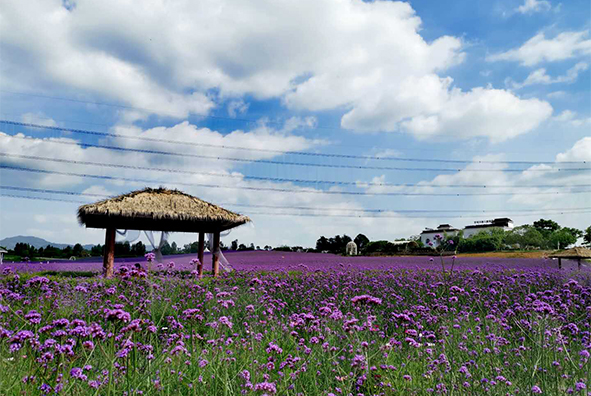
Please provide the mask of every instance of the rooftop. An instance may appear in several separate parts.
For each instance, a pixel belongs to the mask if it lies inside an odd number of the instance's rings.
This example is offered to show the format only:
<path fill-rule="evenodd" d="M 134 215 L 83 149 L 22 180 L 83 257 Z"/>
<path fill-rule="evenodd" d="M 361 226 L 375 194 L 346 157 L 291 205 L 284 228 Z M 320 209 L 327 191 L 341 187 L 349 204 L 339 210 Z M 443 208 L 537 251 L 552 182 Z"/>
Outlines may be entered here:
<path fill-rule="evenodd" d="M 230 211 L 180 191 L 161 188 L 157 189 L 147 188 L 94 203 L 81 206 L 78 211 L 78 217 L 80 222 L 91 228 L 109 228 L 166 231 L 195 232 L 215 232 L 227 230 L 251 221 L 248 217 Z"/>
<path fill-rule="evenodd" d="M 469 225 L 465 227 L 466 229 L 473 228 L 478 228 L 499 227 L 505 227 L 509 226 L 509 223 L 513 223 L 513 221 L 509 218 L 496 218 L 496 219 L 484 222 L 475 222 L 475 224 Z"/>
<path fill-rule="evenodd" d="M 549 256 L 552 258 L 579 259 L 577 258 L 591 258 L 591 250 L 583 247 L 573 247 L 575 248 L 568 249 L 561 251 L 556 252 Z"/>

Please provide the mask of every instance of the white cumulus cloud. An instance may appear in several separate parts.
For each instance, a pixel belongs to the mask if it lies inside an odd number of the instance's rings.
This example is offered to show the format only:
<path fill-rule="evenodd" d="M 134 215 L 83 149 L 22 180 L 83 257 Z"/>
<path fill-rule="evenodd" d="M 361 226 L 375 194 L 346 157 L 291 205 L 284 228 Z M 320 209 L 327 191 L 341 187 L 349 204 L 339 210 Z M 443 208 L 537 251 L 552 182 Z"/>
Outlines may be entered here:
<path fill-rule="evenodd" d="M 367 101 L 345 114 L 342 120 L 342 127 L 360 130 L 401 130 L 412 134 L 421 139 L 428 139 L 441 135 L 456 139 L 479 137 L 485 137 L 494 142 L 500 142 L 527 132 L 535 128 L 552 114 L 552 108 L 547 102 L 536 99 L 522 99 L 507 90 L 487 88 L 475 88 L 467 92 L 451 87 L 452 78 L 439 78 L 433 74 L 419 79 L 409 79 L 399 91 L 384 91 L 382 95 L 373 101 Z"/>
<path fill-rule="evenodd" d="M 341 125 L 356 130 L 403 130 L 421 137 L 428 133 L 449 133 L 447 110 L 455 108 L 460 97 L 475 98 L 480 104 L 471 109 L 499 108 L 497 99 L 506 97 L 526 121 L 516 132 L 505 134 L 503 129 L 469 132 L 454 136 L 513 136 L 527 131 L 539 123 L 542 103 L 527 101 L 493 89 L 482 88 L 461 92 L 451 87 L 451 79 L 444 77 L 448 69 L 464 61 L 463 42 L 459 37 L 441 36 L 427 42 L 421 34 L 421 20 L 410 5 L 404 2 L 347 0 L 306 0 L 279 2 L 272 0 L 240 1 L 236 0 L 157 2 L 146 3 L 139 7 L 135 3 L 117 0 L 77 1 L 74 7 L 65 7 L 61 0 L 7 1 L 0 11 L 0 34 L 3 50 L 3 66 L 0 76 L 11 84 L 32 91 L 42 87 L 52 90 L 64 89 L 99 101 L 106 100 L 133 107 L 122 110 L 123 120 L 130 122 L 151 114 L 183 118 L 191 114 L 205 114 L 229 100 L 228 113 L 232 117 L 246 111 L 245 96 L 261 99 L 280 99 L 289 109 L 310 111 L 339 110 L 346 112 Z M 465 131 L 473 131 L 472 117 L 489 114 L 476 112 L 472 114 L 455 114 L 450 118 Z M 509 115 L 502 123 L 513 124 L 515 120 Z M 399 106 L 406 96 L 411 102 Z M 420 84 L 418 92 L 413 92 L 415 83 Z M 495 117 L 504 115 L 495 110 Z"/>
<path fill-rule="evenodd" d="M 514 61 L 519 62 L 525 66 L 532 66 L 544 61 L 551 62 L 558 61 L 591 54 L 591 39 L 588 38 L 590 31 L 581 31 L 579 32 L 563 32 L 559 34 L 554 38 L 548 39 L 543 32 L 537 34 L 526 42 L 520 47 L 505 52 L 487 56 L 487 61 Z"/>
<path fill-rule="evenodd" d="M 21 119 L 23 123 L 27 123 L 40 125 L 53 127 L 57 125 L 56 121 L 49 117 L 48 117 L 41 112 L 30 112 L 22 115 Z"/>
<path fill-rule="evenodd" d="M 591 125 L 591 117 L 578 117 L 577 113 L 573 111 L 569 110 L 565 110 L 556 116 L 551 119 L 557 122 L 567 123 L 574 127 L 580 127 L 586 125 Z"/>
<path fill-rule="evenodd" d="M 518 89 L 527 86 L 538 84 L 542 84 L 546 85 L 560 83 L 566 83 L 568 84 L 573 83 L 577 80 L 580 73 L 587 70 L 590 66 L 585 62 L 579 62 L 567 71 L 565 75 L 558 76 L 554 78 L 547 74 L 545 68 L 541 68 L 531 72 L 525 80 L 521 83 L 514 82 L 510 79 L 506 80 L 506 84 L 511 86 L 516 89 Z"/>
<path fill-rule="evenodd" d="M 549 1 L 543 0 L 525 0 L 525 3 L 516 8 L 515 11 L 524 14 L 531 14 L 536 12 L 549 11 L 552 7 Z"/>

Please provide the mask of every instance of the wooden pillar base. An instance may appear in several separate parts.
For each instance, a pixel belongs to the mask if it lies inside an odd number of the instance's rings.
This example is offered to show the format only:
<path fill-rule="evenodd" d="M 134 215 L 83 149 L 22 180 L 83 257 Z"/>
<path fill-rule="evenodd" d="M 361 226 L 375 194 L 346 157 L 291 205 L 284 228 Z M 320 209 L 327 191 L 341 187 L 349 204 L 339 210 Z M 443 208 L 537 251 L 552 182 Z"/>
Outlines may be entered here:
<path fill-rule="evenodd" d="M 198 247 L 198 256 L 199 262 L 197 270 L 198 270 L 198 277 L 201 278 L 203 277 L 203 269 L 204 251 L 204 247 L 205 237 L 204 232 L 200 232 L 199 234 Z"/>
<path fill-rule="evenodd" d="M 213 241 L 212 260 L 212 264 L 213 276 L 218 278 L 219 274 L 219 263 L 220 241 L 220 232 L 215 232 L 213 236 Z"/>
<path fill-rule="evenodd" d="M 112 278 L 114 273 L 114 260 L 116 229 L 114 228 L 107 228 L 106 231 L 104 251 L 103 264 L 103 276 L 107 278 Z"/>
<path fill-rule="evenodd" d="M 562 269 L 562 265 L 561 258 L 558 258 L 558 268 L 561 269 Z"/>

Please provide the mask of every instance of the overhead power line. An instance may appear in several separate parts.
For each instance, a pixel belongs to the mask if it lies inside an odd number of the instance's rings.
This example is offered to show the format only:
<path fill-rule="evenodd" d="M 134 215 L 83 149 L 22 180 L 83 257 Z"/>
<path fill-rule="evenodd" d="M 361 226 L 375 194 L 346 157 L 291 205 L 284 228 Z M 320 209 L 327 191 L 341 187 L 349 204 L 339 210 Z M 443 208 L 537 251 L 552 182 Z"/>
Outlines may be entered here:
<path fill-rule="evenodd" d="M 324 213 L 278 212 L 254 212 L 250 211 L 248 215 L 275 216 L 304 217 L 327 217 L 350 218 L 433 218 L 433 214 L 429 216 L 415 215 L 403 215 L 395 213 L 388 213 L 368 215 L 364 214 L 346 214 Z M 532 211 L 514 215 L 515 216 L 524 216 L 558 214 L 564 215 L 568 214 L 591 213 L 591 208 L 583 208 L 579 209 L 574 209 L 550 211 Z M 75 200 L 67 200 L 59 198 L 40 196 L 28 196 L 9 194 L 0 192 L 0 196 L 11 198 L 52 201 L 81 204 L 87 203 L 87 201 Z M 474 215 L 450 215 L 443 213 L 441 215 L 447 218 L 459 218 L 474 217 Z M 71 192 L 61 191 L 70 195 L 78 195 Z M 7 189 L 4 187 L 0 187 L 0 190 Z M 77 194 L 80 195 L 89 195 L 87 194 Z"/>
<path fill-rule="evenodd" d="M 100 106 L 110 107 L 134 110 L 157 115 L 167 116 L 173 118 L 181 118 L 178 114 L 170 112 L 162 112 L 161 110 L 157 110 L 135 106 L 112 103 L 71 98 L 32 93 L 3 90 L 0 89 L 0 92 L 13 95 L 35 97 L 39 98 L 66 101 L 74 103 L 89 104 Z M 198 118 L 236 122 L 241 122 L 254 125 L 261 124 L 259 120 L 235 117 L 227 117 L 215 115 L 193 114 L 192 115 Z M 343 127 L 335 127 L 316 125 L 314 127 L 310 127 L 306 129 L 316 129 L 336 131 L 342 131 Z M 268 120 L 264 124 L 272 125 L 283 126 L 283 122 Z M 549 142 L 553 140 L 545 140 Z"/>
<path fill-rule="evenodd" d="M 113 127 L 115 123 L 101 123 L 79 120 L 67 119 L 51 117 L 51 120 L 64 125 L 68 123 L 90 125 L 103 127 L 106 129 Z M 356 150 L 365 149 L 376 151 L 377 150 L 382 151 L 384 147 L 372 145 L 344 144 L 339 141 L 336 142 L 330 141 L 330 147 L 335 147 L 352 148 Z M 432 152 L 441 153 L 441 148 L 431 148 L 422 144 L 418 146 L 402 146 L 397 144 L 396 147 L 397 150 L 411 151 L 423 153 Z M 22 115 L 21 113 L 6 113 L 0 111 L 0 118 L 12 121 L 21 119 Z M 503 150 L 502 154 L 515 154 L 522 155 L 525 153 L 539 153 L 539 150 L 527 150 L 511 151 Z M 212 127 L 204 126 L 202 127 L 195 124 L 190 125 L 201 128 L 206 128 L 216 132 Z M 306 125 L 305 130 L 314 130 L 315 128 Z M 483 153 L 482 149 L 478 151 L 471 150 L 471 153 Z M 392 158 L 392 155 L 385 155 L 380 158 Z M 535 161 L 536 165 L 542 161 Z M 263 123 L 259 122 L 260 125 L 268 125 Z M 544 139 L 543 141 L 556 141 Z M 298 130 L 302 128 L 297 128 L 293 130 Z M 340 128 L 332 128 L 337 130 Z"/>
<path fill-rule="evenodd" d="M 11 198 L 41 200 L 48 201 L 65 202 L 70 203 L 83 204 L 88 203 L 87 201 L 75 200 L 71 200 L 61 199 L 49 197 L 27 196 L 16 195 L 12 194 L 4 193 L 0 192 L 0 196 Z"/>
<path fill-rule="evenodd" d="M 434 209 L 366 209 L 349 208 L 327 207 L 286 206 L 272 205 L 230 203 L 220 203 L 221 206 L 231 206 L 252 208 L 304 210 L 327 211 L 361 212 L 378 213 L 394 212 L 401 213 L 500 213 L 515 213 L 542 212 L 546 213 L 591 210 L 591 207 L 573 208 L 558 208 L 542 210 L 538 209 L 497 210 L 456 210 Z M 89 193 L 82 192 L 33 188 L 29 187 L 0 185 L 0 190 L 10 190 L 14 191 L 64 195 L 89 197 L 98 198 L 109 198 L 113 196 L 105 194 Z"/>
<path fill-rule="evenodd" d="M 531 172 L 548 172 L 548 169 L 472 169 L 450 168 L 421 168 L 399 167 L 374 166 L 360 165 L 336 164 L 325 164 L 302 162 L 296 162 L 260 159 L 254 159 L 231 157 L 204 155 L 198 154 L 180 153 L 165 151 L 133 148 L 95 144 L 79 142 L 58 140 L 42 140 L 43 143 L 67 145 L 79 147 L 86 147 L 125 152 L 132 152 L 155 155 L 162 155 L 189 158 L 196 158 L 212 160 L 222 160 L 234 162 L 249 163 L 255 163 L 310 167 L 378 170 L 399 171 L 421 171 L 444 172 L 522 172 L 526 171 Z M 565 172 L 591 171 L 590 167 L 584 168 L 553 168 L 552 171 Z M 30 137 L 10 135 L 12 139 L 26 140 L 30 140 Z"/>
<path fill-rule="evenodd" d="M 274 205 L 240 204 L 241 203 L 221 203 L 220 206 L 229 206 L 253 208 L 278 209 L 314 210 L 317 211 L 345 211 L 358 212 L 381 213 L 389 212 L 404 213 L 461 213 L 482 214 L 505 213 L 521 213 L 540 212 L 540 209 L 507 210 L 441 210 L 435 209 L 431 210 L 411 209 L 356 209 L 354 208 L 350 209 L 330 207 L 316 207 L 294 206 L 289 207 Z M 585 207 L 581 208 L 564 208 L 548 209 L 543 211 L 549 214 L 553 212 L 560 213 L 571 211 L 591 210 L 591 207 Z"/>
<path fill-rule="evenodd" d="M 94 175 L 82 173 L 53 171 L 42 169 L 27 168 L 14 166 L 0 165 L 0 169 L 5 169 L 17 171 L 33 172 L 43 174 L 52 174 L 109 180 L 114 180 L 143 183 L 192 186 L 197 187 L 226 189 L 256 191 L 267 191 L 296 194 L 316 194 L 339 195 L 370 196 L 445 196 L 449 197 L 472 196 L 502 196 L 525 195 L 561 195 L 585 193 L 591 193 L 591 190 L 571 191 L 539 192 L 516 192 L 496 193 L 492 192 L 488 193 L 420 193 L 398 192 L 339 191 L 329 190 L 303 189 L 296 189 L 282 188 L 224 185 L 197 183 L 192 183 L 161 181 L 118 177 L 114 176 Z"/>
<path fill-rule="evenodd" d="M 267 177 L 227 173 L 213 172 L 204 172 L 179 169 L 149 167 L 121 164 L 115 164 L 87 161 L 72 160 L 15 154 L 0 152 L 0 156 L 11 158 L 15 158 L 69 164 L 94 166 L 141 171 L 175 173 L 240 179 L 247 180 L 267 181 L 276 182 L 286 182 L 306 184 L 316 184 L 339 185 L 361 187 L 359 188 L 376 186 L 383 187 L 417 187 L 440 188 L 480 188 L 485 189 L 504 188 L 517 189 L 540 188 L 572 188 L 591 187 L 591 184 L 581 184 L 559 185 L 546 184 L 532 185 L 514 185 L 460 184 L 446 184 L 428 185 L 417 183 L 394 183 L 382 182 L 348 181 L 324 180 Z"/>
<path fill-rule="evenodd" d="M 273 153 L 280 155 L 298 155 L 312 157 L 341 158 L 345 159 L 368 160 L 393 161 L 400 162 L 423 162 L 457 164 L 470 164 L 474 163 L 483 164 L 517 164 L 521 165 L 558 164 L 586 164 L 586 161 L 503 161 L 477 160 L 460 160 L 390 157 L 328 153 L 322 153 L 299 151 L 291 151 L 227 145 L 212 144 L 203 142 L 193 142 L 155 138 L 144 136 L 135 136 L 122 134 L 52 126 L 6 120 L 0 119 L 0 124 L 16 126 L 46 130 L 113 138 L 119 138 L 158 143 L 175 144 L 185 146 L 205 147 L 256 152 Z"/>

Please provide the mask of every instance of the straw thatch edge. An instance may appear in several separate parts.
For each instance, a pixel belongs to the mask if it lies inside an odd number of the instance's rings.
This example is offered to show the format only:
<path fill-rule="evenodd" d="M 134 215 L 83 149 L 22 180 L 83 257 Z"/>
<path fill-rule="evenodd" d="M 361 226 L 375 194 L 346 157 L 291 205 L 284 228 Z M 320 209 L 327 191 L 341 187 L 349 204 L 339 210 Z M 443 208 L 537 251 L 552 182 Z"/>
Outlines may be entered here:
<path fill-rule="evenodd" d="M 548 257 L 552 258 L 577 258 L 586 259 L 591 258 L 591 250 L 583 247 L 573 247 L 575 248 L 568 249 L 561 251 L 556 251 Z"/>
<path fill-rule="evenodd" d="M 238 226 L 252 221 L 249 217 L 228 210 L 175 189 L 167 189 L 162 187 L 157 189 L 151 188 L 147 188 L 99 201 L 95 203 L 82 205 L 78 209 L 78 218 L 81 223 L 85 224 L 85 219 L 90 216 L 111 217 L 134 219 L 144 219 L 149 218 L 155 220 L 166 220 L 186 222 L 217 222 L 232 223 Z M 124 212 L 117 209 L 116 205 L 123 201 L 147 193 L 155 196 L 168 195 L 179 195 L 191 200 L 200 206 L 205 206 L 206 209 L 205 213 L 194 214 L 169 212 L 170 213 L 157 213 L 146 210 L 128 211 Z M 112 206 L 111 210 L 108 206 Z"/>

